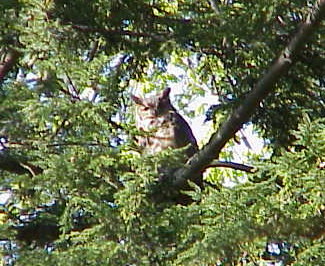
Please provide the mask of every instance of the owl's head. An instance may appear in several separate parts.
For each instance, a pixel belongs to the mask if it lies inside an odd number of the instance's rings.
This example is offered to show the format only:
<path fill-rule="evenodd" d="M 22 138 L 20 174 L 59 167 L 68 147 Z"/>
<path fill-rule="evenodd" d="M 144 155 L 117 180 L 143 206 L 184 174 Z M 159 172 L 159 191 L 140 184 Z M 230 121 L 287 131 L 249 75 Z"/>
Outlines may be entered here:
<path fill-rule="evenodd" d="M 160 93 L 161 94 L 156 95 L 146 98 L 141 98 L 131 94 L 131 98 L 137 105 L 137 112 L 143 116 L 152 117 L 158 117 L 164 115 L 170 111 L 173 108 L 170 102 L 169 94 L 170 92 L 170 88 L 167 88 Z"/>

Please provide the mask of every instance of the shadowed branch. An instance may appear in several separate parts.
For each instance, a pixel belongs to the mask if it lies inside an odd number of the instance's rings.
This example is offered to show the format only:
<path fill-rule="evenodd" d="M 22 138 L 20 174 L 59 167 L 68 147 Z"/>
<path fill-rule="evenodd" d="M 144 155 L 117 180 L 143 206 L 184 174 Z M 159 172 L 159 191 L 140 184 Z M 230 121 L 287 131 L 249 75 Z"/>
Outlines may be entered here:
<path fill-rule="evenodd" d="M 287 74 L 288 70 L 296 63 L 298 54 L 306 43 L 308 39 L 317 28 L 325 15 L 325 0 L 317 0 L 312 11 L 304 23 L 293 37 L 287 46 L 282 51 L 279 56 L 269 68 L 267 72 L 261 77 L 256 85 L 247 96 L 242 103 L 230 116 L 217 132 L 213 134 L 209 142 L 197 153 L 193 156 L 183 168 L 176 172 L 176 177 L 174 181 L 174 186 L 181 188 L 185 186 L 187 178 L 205 169 L 213 160 L 217 159 L 222 149 L 229 140 L 234 137 L 235 133 L 249 120 L 259 105 L 273 90 L 274 86 L 279 79 Z"/>

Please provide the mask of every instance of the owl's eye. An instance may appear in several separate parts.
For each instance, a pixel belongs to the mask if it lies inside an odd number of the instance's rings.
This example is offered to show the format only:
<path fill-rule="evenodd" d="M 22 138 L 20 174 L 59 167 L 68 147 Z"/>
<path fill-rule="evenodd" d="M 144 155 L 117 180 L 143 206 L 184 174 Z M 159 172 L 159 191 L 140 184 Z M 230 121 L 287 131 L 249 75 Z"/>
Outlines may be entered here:
<path fill-rule="evenodd" d="M 144 111 L 150 110 L 149 109 L 149 107 L 145 106 L 141 109 Z"/>

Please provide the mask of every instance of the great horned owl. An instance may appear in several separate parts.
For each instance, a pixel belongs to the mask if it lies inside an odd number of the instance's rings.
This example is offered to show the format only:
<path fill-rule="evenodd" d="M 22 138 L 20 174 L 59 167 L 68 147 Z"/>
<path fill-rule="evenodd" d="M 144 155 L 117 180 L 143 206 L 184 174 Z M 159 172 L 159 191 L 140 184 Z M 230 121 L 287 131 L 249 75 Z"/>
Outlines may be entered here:
<path fill-rule="evenodd" d="M 176 110 L 172 105 L 169 98 L 170 88 L 166 88 L 162 93 L 148 98 L 142 98 L 132 95 L 131 96 L 132 100 L 136 103 L 136 125 L 139 130 L 144 132 L 147 136 L 140 136 L 138 139 L 138 143 L 143 149 L 146 154 L 155 154 L 168 148 L 179 148 L 189 146 L 186 150 L 186 154 L 189 159 L 198 149 L 196 140 L 189 125 L 184 119 Z"/>
<path fill-rule="evenodd" d="M 142 98 L 131 95 L 132 100 L 136 103 L 136 125 L 139 130 L 143 131 L 144 135 L 138 137 L 138 143 L 142 148 L 145 153 L 154 155 L 168 148 L 178 148 L 185 147 L 185 160 L 191 157 L 198 149 L 197 143 L 190 127 L 183 117 L 180 115 L 172 105 L 169 98 L 170 88 L 166 88 L 162 93 L 148 98 Z M 178 190 L 175 194 L 171 193 L 167 197 L 177 203 L 185 205 L 191 203 L 192 199 L 188 195 L 180 194 Z M 159 170 L 161 181 L 172 174 L 178 169 L 174 167 L 170 168 L 169 165 L 162 165 Z M 197 173 L 188 178 L 202 188 L 202 173 Z M 183 188 L 184 190 L 190 189 L 189 185 Z M 164 199 L 165 195 L 158 195 Z"/>

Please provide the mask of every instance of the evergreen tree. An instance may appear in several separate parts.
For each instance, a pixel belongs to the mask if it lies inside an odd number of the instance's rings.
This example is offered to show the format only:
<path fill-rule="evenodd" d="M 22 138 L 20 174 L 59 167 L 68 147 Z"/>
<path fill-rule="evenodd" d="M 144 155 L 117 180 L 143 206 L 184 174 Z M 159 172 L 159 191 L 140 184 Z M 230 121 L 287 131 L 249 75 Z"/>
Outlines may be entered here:
<path fill-rule="evenodd" d="M 0 2 L 1 17 L 0 22 L 0 194 L 9 198 L 0 204 L 0 239 L 3 265 L 266 265 L 270 262 L 278 262 L 284 265 L 323 265 L 325 261 L 324 164 L 325 153 L 324 100 L 324 30 L 325 0 L 287 2 L 283 0 L 238 1 L 96 0 L 13 0 Z M 130 93 L 137 89 L 146 92 L 162 89 L 171 84 L 182 84 L 184 93 L 175 99 L 175 105 L 188 116 L 203 115 L 209 109 L 206 120 L 213 120 L 214 129 L 210 139 L 186 165 L 177 164 L 179 151 L 167 150 L 154 157 L 141 155 L 134 140 L 141 132 L 135 129 Z M 236 145 L 236 132 L 248 123 L 252 124 L 266 144 L 265 152 L 250 157 L 250 163 L 256 170 L 231 162 L 232 156 L 228 146 Z M 169 197 L 171 191 L 182 191 L 191 175 L 205 170 L 214 166 L 206 177 L 206 184 L 202 189 L 192 184 L 193 190 L 185 192 L 193 197 L 193 203 L 186 205 L 175 204 Z M 197 97 L 211 94 L 219 95 L 220 102 L 210 107 L 202 106 L 194 114 L 186 107 Z M 169 180 L 158 182 L 158 171 L 161 164 L 180 168 Z M 228 177 L 236 185 L 224 185 Z M 178 71 L 167 71 L 171 66 Z"/>

